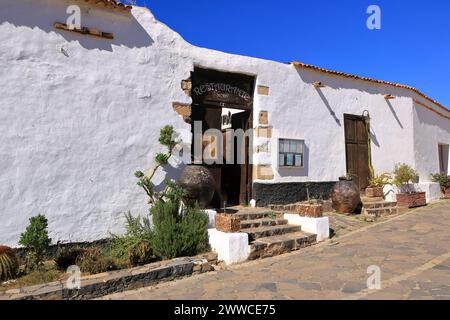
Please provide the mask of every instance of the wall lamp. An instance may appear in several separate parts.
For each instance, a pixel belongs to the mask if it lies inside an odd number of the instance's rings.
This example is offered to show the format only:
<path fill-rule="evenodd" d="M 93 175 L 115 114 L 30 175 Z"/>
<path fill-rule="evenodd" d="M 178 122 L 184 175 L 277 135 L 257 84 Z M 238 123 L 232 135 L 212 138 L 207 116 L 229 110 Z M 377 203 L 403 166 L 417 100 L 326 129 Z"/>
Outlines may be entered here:
<path fill-rule="evenodd" d="M 368 110 L 364 110 L 362 114 L 362 118 L 363 118 L 366 124 L 369 124 L 371 119 L 370 114 Z"/>

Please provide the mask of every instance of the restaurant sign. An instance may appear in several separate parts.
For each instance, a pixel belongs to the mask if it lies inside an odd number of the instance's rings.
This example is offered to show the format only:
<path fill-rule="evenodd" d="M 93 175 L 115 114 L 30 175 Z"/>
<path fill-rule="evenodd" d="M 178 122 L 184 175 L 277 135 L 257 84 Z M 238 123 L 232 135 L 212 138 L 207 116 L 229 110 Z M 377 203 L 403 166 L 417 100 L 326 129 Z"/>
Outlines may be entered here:
<path fill-rule="evenodd" d="M 254 86 L 254 78 L 244 75 L 239 75 L 227 73 L 222 73 L 215 71 L 206 72 L 202 70 L 199 72 L 193 72 L 193 83 L 192 94 L 193 102 L 199 104 L 216 106 L 221 107 L 247 109 L 251 108 L 253 102 L 253 98 L 252 94 Z"/>

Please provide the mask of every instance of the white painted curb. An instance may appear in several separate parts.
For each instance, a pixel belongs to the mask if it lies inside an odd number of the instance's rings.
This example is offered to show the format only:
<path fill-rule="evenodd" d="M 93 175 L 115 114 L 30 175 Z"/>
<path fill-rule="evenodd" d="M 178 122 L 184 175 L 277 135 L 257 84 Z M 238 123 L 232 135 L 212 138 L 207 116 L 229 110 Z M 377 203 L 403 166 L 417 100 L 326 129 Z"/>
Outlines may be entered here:
<path fill-rule="evenodd" d="M 302 227 L 302 231 L 309 233 L 316 234 L 317 236 L 317 241 L 320 242 L 326 240 L 330 238 L 329 225 L 329 218 L 327 217 L 317 218 L 303 217 L 296 214 L 288 214 L 284 214 L 284 219 L 288 220 L 288 224 L 293 225 L 298 225 Z"/>
<path fill-rule="evenodd" d="M 219 231 L 216 229 L 209 229 L 208 232 L 209 238 L 209 242 L 212 249 L 214 251 L 218 254 L 218 260 L 224 261 L 228 265 L 234 264 L 246 261 L 249 256 L 249 250 L 248 233 L 226 233 Z"/>

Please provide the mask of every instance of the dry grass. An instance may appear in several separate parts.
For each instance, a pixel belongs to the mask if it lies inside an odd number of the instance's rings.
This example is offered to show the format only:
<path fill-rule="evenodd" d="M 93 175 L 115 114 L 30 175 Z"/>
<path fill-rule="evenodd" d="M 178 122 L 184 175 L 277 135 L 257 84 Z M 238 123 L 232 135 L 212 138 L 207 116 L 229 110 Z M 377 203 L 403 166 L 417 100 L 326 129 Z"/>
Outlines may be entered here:
<path fill-rule="evenodd" d="M 57 269 L 53 261 L 46 261 L 44 265 L 41 270 L 31 272 L 22 276 L 19 276 L 17 279 L 0 284 L 0 292 L 12 289 L 16 289 L 21 287 L 30 286 L 51 282 L 55 281 L 62 280 L 66 277 L 65 273 Z M 20 269 L 23 270 L 23 265 Z"/>

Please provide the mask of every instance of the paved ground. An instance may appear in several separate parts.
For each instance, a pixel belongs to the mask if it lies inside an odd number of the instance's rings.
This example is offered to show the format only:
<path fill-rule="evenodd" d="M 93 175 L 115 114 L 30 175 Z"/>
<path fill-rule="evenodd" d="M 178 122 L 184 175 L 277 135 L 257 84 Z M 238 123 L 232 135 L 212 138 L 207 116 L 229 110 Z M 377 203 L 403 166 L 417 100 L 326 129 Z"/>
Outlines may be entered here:
<path fill-rule="evenodd" d="M 325 243 L 296 252 L 264 260 L 250 262 L 222 270 L 141 289 L 108 296 L 104 299 L 277 299 L 450 299 L 450 200 L 412 211 L 377 224 L 369 224 L 351 220 L 333 221 L 338 224 L 337 237 Z M 381 290 L 367 290 L 367 267 L 377 265 L 381 271 Z"/>

